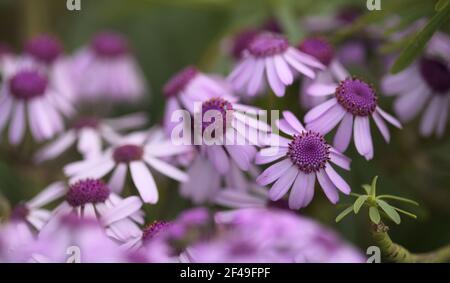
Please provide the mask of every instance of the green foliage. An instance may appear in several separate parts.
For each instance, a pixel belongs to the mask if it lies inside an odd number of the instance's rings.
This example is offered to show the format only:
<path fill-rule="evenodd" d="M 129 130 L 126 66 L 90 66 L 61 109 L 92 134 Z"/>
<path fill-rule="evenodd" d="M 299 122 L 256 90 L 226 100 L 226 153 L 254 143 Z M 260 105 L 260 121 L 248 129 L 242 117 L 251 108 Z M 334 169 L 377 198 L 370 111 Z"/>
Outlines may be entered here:
<path fill-rule="evenodd" d="M 336 222 L 339 222 L 353 211 L 355 215 L 358 214 L 362 207 L 366 206 L 369 210 L 369 217 L 372 222 L 376 224 L 379 224 L 383 215 L 387 219 L 392 221 L 397 224 L 401 223 L 400 213 L 415 219 L 418 217 L 414 214 L 398 208 L 390 204 L 382 199 L 388 199 L 406 203 L 418 206 L 418 202 L 401 197 L 390 195 L 381 195 L 377 196 L 377 186 L 378 176 L 375 176 L 372 181 L 371 185 L 365 184 L 362 186 L 366 194 L 361 195 L 353 193 L 351 195 L 357 198 L 356 199 L 353 204 L 349 206 L 336 217 Z"/>

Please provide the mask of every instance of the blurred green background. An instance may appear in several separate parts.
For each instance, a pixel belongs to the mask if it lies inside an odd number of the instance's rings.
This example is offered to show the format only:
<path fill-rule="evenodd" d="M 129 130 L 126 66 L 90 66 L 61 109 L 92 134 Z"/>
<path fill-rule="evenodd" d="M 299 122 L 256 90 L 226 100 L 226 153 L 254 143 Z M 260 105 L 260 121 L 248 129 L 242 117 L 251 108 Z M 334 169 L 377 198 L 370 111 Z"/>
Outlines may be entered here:
<path fill-rule="evenodd" d="M 60 37 L 69 53 L 84 45 L 94 33 L 103 30 L 116 30 L 127 36 L 150 84 L 151 94 L 144 105 L 117 108 L 115 114 L 138 110 L 148 111 L 152 125 L 161 122 L 164 102 L 161 87 L 172 74 L 188 64 L 195 64 L 206 72 L 213 72 L 225 75 L 230 71 L 231 59 L 223 51 L 223 40 L 241 29 L 259 25 L 272 18 L 278 21 L 293 43 L 307 35 L 299 20 L 304 17 L 320 14 L 331 16 L 336 9 L 350 5 L 358 7 L 366 14 L 374 13 L 372 18 L 387 16 L 377 12 L 370 12 L 365 9 L 366 1 L 356 0 L 329 1 L 325 0 L 242 0 L 175 0 L 171 1 L 131 0 L 81 0 L 82 11 L 67 11 L 65 0 L 0 0 L 0 41 L 9 42 L 18 52 L 26 38 L 41 32 L 50 32 Z M 352 172 L 341 172 L 352 186 L 354 192 L 361 192 L 361 184 L 370 182 L 373 176 L 379 175 L 379 191 L 417 200 L 422 206 L 414 211 L 419 217 L 417 221 L 404 217 L 401 226 L 391 225 L 391 235 L 396 241 L 416 252 L 431 250 L 450 242 L 450 131 L 441 139 L 422 139 L 417 134 L 417 121 L 404 126 L 402 131 L 392 129 L 392 143 L 386 145 L 374 128 L 375 156 L 374 160 L 367 162 L 350 147 L 348 154 L 353 159 Z M 13 205 L 32 196 L 58 177 L 62 177 L 60 171 L 61 165 L 74 157 L 37 167 L 29 161 L 29 149 L 8 147 L 3 141 L 0 152 L 0 193 Z M 337 225 L 334 220 L 341 207 L 331 205 L 317 189 L 317 196 L 312 205 L 300 213 L 307 214 L 340 231 L 346 239 L 365 249 L 370 243 L 367 216 L 348 217 Z M 156 206 L 146 206 L 149 220 L 157 219 L 170 219 L 191 204 L 179 196 L 177 184 L 159 177 L 161 200 Z M 258 100 L 257 104 L 266 109 L 291 109 L 301 118 L 304 114 L 298 103 L 298 85 L 294 85 L 284 98 L 278 99 L 268 96 Z M 419 18 L 432 15 L 435 1 L 399 0 L 405 6 L 397 12 L 402 16 L 404 26 Z M 372 54 L 368 67 L 353 66 L 352 71 L 356 74 L 369 79 L 377 86 L 385 69 L 380 66 L 380 58 Z M 392 113 L 391 99 L 382 96 L 379 102 Z M 350 203 L 349 199 L 342 197 L 341 204 Z M 339 44 L 340 40 L 331 35 L 330 39 Z"/>

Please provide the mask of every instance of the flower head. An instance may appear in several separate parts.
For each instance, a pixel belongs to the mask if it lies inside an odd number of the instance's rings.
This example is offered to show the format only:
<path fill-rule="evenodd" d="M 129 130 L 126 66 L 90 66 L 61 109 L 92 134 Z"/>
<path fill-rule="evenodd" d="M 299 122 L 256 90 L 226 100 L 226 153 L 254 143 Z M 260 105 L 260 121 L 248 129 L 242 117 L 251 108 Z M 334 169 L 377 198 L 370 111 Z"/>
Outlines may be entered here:
<path fill-rule="evenodd" d="M 253 96 L 262 91 L 265 79 L 268 83 L 276 96 L 284 96 L 285 88 L 293 83 L 295 74 L 299 73 L 312 78 L 316 77 L 314 69 L 323 69 L 324 65 L 311 56 L 304 53 L 290 46 L 286 38 L 279 34 L 265 32 L 257 35 L 250 43 L 241 60 L 228 78 L 235 89 L 240 92 Z"/>
<path fill-rule="evenodd" d="M 381 109 L 377 104 L 377 97 L 373 86 L 360 79 L 349 77 L 337 84 L 326 86 L 317 86 L 317 95 L 328 95 L 335 94 L 333 97 L 312 109 L 306 114 L 305 119 L 307 129 L 312 130 L 324 135 L 331 131 L 339 122 L 340 124 L 334 138 L 333 145 L 338 151 L 343 152 L 347 149 L 350 143 L 352 133 L 354 127 L 354 140 L 357 151 L 368 160 L 372 159 L 374 153 L 370 128 L 369 118 L 372 117 L 386 142 L 390 141 L 390 134 L 386 124 L 385 120 L 396 127 L 401 128 L 400 123 L 393 117 Z"/>
<path fill-rule="evenodd" d="M 278 201 L 291 189 L 289 200 L 289 207 L 292 209 L 298 209 L 306 206 L 312 201 L 314 194 L 314 188 L 316 176 L 324 192 L 328 198 L 332 203 L 336 203 L 339 199 L 338 190 L 348 195 L 351 190 L 349 186 L 339 174 L 332 168 L 331 162 L 349 171 L 350 164 L 350 160 L 337 151 L 327 143 L 321 134 L 310 130 L 308 132 L 292 113 L 285 111 L 283 114 L 283 119 L 278 121 L 278 126 L 280 130 L 291 136 L 289 139 L 274 135 L 271 141 L 271 146 L 260 151 L 256 158 L 256 164 L 266 164 L 278 160 L 277 162 L 265 170 L 257 179 L 257 183 L 262 186 L 275 182 L 269 192 L 269 196 L 272 201 Z"/>
<path fill-rule="evenodd" d="M 394 109 L 396 113 L 402 121 L 407 122 L 411 120 L 418 115 L 420 111 L 424 109 L 424 113 L 421 120 L 420 127 L 420 133 L 424 136 L 429 136 L 434 133 L 440 137 L 444 134 L 447 123 L 450 95 L 450 58 L 448 55 L 450 48 L 450 40 L 448 36 L 441 33 L 436 33 L 430 41 L 427 47 L 425 54 L 409 67 L 398 74 L 392 75 L 386 75 L 382 82 L 382 86 L 383 90 L 386 95 L 394 95 L 398 97 L 394 104 Z"/>
<path fill-rule="evenodd" d="M 48 65 L 54 63 L 62 53 L 63 50 L 62 45 L 59 40 L 52 36 L 45 34 L 41 34 L 31 39 L 27 42 L 25 46 L 25 50 L 26 54 L 31 56 L 31 57 L 39 62 L 43 63 Z"/>

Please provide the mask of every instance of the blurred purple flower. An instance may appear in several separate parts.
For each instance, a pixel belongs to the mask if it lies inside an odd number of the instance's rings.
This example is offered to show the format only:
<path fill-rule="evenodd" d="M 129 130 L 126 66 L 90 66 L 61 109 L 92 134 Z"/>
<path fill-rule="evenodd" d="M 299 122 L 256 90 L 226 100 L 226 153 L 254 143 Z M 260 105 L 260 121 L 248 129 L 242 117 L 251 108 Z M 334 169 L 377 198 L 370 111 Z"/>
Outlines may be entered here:
<path fill-rule="evenodd" d="M 117 143 L 100 154 L 91 158 L 69 164 L 64 167 L 64 171 L 66 175 L 71 177 L 71 182 L 82 179 L 89 178 L 101 178 L 113 171 L 109 183 L 110 191 L 120 194 L 124 187 L 128 170 L 130 171 L 132 180 L 144 202 L 153 204 L 158 202 L 158 190 L 153 176 L 150 171 L 149 166 L 163 174 L 180 182 L 184 182 L 188 180 L 188 176 L 178 168 L 162 160 L 164 158 L 175 156 L 192 150 L 189 146 L 179 145 L 175 145 L 169 140 L 165 138 L 161 130 L 158 128 L 150 132 L 140 132 L 131 134 L 122 138 Z"/>
<path fill-rule="evenodd" d="M 22 141 L 25 135 L 27 127 L 27 117 L 28 119 L 28 126 L 34 139 L 39 142 L 51 138 L 64 129 L 63 115 L 68 116 L 73 115 L 73 109 L 70 103 L 70 99 L 65 92 L 59 92 L 54 86 L 53 82 L 45 73 L 29 62 L 19 60 L 8 67 L 4 74 L 4 82 L 1 87 L 0 108 L 0 132 L 4 129 L 9 121 L 9 140 L 11 144 L 16 145 Z"/>
<path fill-rule="evenodd" d="M 127 40 L 122 36 L 116 33 L 110 32 L 103 32 L 96 35 L 92 40 L 89 46 L 83 48 L 78 53 L 74 55 L 72 66 L 74 75 L 78 86 L 77 92 L 81 101 L 91 102 L 106 99 L 107 101 L 120 102 L 134 102 L 141 98 L 147 91 L 146 83 L 141 70 L 131 52 Z"/>
<path fill-rule="evenodd" d="M 384 111 L 377 104 L 377 97 L 374 88 L 370 85 L 362 80 L 349 77 L 337 84 L 316 84 L 315 91 L 315 95 L 329 95 L 333 94 L 336 96 L 310 110 L 305 116 L 306 128 L 324 135 L 328 133 L 341 121 L 334 138 L 333 145 L 339 152 L 344 152 L 348 147 L 350 143 L 352 132 L 354 133 L 354 141 L 357 151 L 368 160 L 372 159 L 374 152 L 370 128 L 370 122 L 369 118 L 372 117 L 386 142 L 390 141 L 390 133 L 384 120 L 398 128 L 401 128 L 401 124 L 395 118 Z"/>
<path fill-rule="evenodd" d="M 450 38 L 446 35 L 442 33 L 436 33 L 430 41 L 427 47 L 425 54 L 408 68 L 398 74 L 385 76 L 382 82 L 382 87 L 385 94 L 391 96 L 398 96 L 394 104 L 394 109 L 396 113 L 403 122 L 408 122 L 418 115 L 421 110 L 425 109 L 420 125 L 420 133 L 424 136 L 430 136 L 434 133 L 439 137 L 443 136 L 447 124 L 450 96 Z"/>
<path fill-rule="evenodd" d="M 100 154 L 104 143 L 112 145 L 117 142 L 121 137 L 119 131 L 134 129 L 144 126 L 147 122 L 146 113 L 135 113 L 115 118 L 105 119 L 101 119 L 94 117 L 81 117 L 74 121 L 69 129 L 37 152 L 34 159 L 37 163 L 56 158 L 76 143 L 78 151 L 87 159 Z"/>
<path fill-rule="evenodd" d="M 241 93 L 244 93 L 250 96 L 254 96 L 263 90 L 266 80 L 277 97 L 284 96 L 286 87 L 290 85 L 294 82 L 294 75 L 299 73 L 311 78 L 315 78 L 315 69 L 324 69 L 323 64 L 318 61 L 313 57 L 304 53 L 289 45 L 288 40 L 283 36 L 279 34 L 265 32 L 260 34 L 253 39 L 245 52 L 242 59 L 237 65 L 229 76 L 228 79 L 236 90 Z"/>
<path fill-rule="evenodd" d="M 300 92 L 300 98 L 301 104 L 304 108 L 309 109 L 325 101 L 326 97 L 317 95 L 317 91 L 323 89 L 324 85 L 335 90 L 335 83 L 343 80 L 349 76 L 348 72 L 342 65 L 336 57 L 335 51 L 333 47 L 325 38 L 317 37 L 309 37 L 302 41 L 299 46 L 299 50 L 314 57 L 327 67 L 326 69 L 319 71 L 314 79 L 304 78 Z"/>
<path fill-rule="evenodd" d="M 262 149 L 257 155 L 255 161 L 258 164 L 266 164 L 281 159 L 265 170 L 256 180 L 259 185 L 264 186 L 275 182 L 269 192 L 269 197 L 274 201 L 280 200 L 289 190 L 292 187 L 289 197 L 289 207 L 292 209 L 298 209 L 306 206 L 312 201 L 314 194 L 314 188 L 316 176 L 325 194 L 330 201 L 335 204 L 339 199 L 338 191 L 348 195 L 352 189 L 346 182 L 332 167 L 330 161 L 342 168 L 350 170 L 350 160 L 330 146 L 328 144 L 320 133 L 310 130 L 308 132 L 291 112 L 284 111 L 283 114 L 284 119 L 278 120 L 278 128 L 292 138 L 288 139 L 280 136 L 273 135 L 270 147 Z"/>

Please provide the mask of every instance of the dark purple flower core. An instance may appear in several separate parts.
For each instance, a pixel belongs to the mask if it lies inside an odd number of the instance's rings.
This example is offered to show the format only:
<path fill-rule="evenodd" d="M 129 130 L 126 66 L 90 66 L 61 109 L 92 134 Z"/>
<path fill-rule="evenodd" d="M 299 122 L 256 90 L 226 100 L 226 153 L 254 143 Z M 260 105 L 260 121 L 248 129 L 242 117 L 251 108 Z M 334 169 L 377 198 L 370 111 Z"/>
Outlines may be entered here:
<path fill-rule="evenodd" d="M 373 87 L 367 83 L 359 79 L 355 78 L 348 78 L 343 81 L 342 80 L 337 88 L 335 93 L 338 103 L 343 107 L 350 113 L 356 116 L 368 116 L 372 114 L 375 110 L 377 105 L 377 97 L 375 91 Z"/>
<path fill-rule="evenodd" d="M 98 56 L 108 58 L 116 58 L 124 55 L 128 53 L 129 49 L 127 40 L 122 36 L 118 34 L 109 32 L 104 32 L 96 35 L 92 41 L 91 46 Z"/>
<path fill-rule="evenodd" d="M 24 204 L 19 204 L 13 208 L 11 214 L 11 220 L 23 220 L 28 216 L 29 212 L 30 212 L 28 207 Z"/>
<path fill-rule="evenodd" d="M 439 94 L 443 94 L 447 93 L 450 89 L 450 70 L 448 66 L 441 60 L 434 58 L 427 57 L 423 57 L 420 61 L 420 65 L 419 66 L 421 75 L 424 79 L 430 88 L 435 92 Z"/>
<path fill-rule="evenodd" d="M 215 122 L 215 125 L 219 124 L 223 124 L 223 134 L 226 130 L 230 125 L 226 123 L 231 123 L 231 121 L 227 121 L 227 115 L 228 111 L 232 111 L 233 107 L 231 103 L 224 99 L 219 97 L 215 98 L 212 98 L 202 103 L 202 129 L 203 131 L 209 126 Z M 218 112 L 214 113 L 211 111 L 218 111 L 221 115 L 217 115 Z M 204 115 L 212 115 L 206 117 Z"/>
<path fill-rule="evenodd" d="M 328 66 L 334 57 L 334 49 L 330 43 L 326 39 L 320 38 L 306 38 L 299 46 L 299 50 L 305 53 L 314 57 L 318 60 L 324 65 Z"/>
<path fill-rule="evenodd" d="M 47 64 L 53 63 L 61 54 L 63 50 L 61 43 L 54 37 L 45 34 L 36 37 L 27 42 L 25 47 L 25 51 L 36 59 Z"/>
<path fill-rule="evenodd" d="M 187 86 L 192 79 L 194 79 L 199 72 L 197 68 L 194 66 L 188 66 L 173 76 L 171 78 L 164 86 L 163 89 L 163 93 L 168 97 L 170 97 L 175 96 Z"/>
<path fill-rule="evenodd" d="M 81 180 L 70 186 L 66 196 L 66 199 L 69 204 L 74 207 L 82 206 L 89 203 L 93 204 L 98 203 L 105 202 L 108 197 L 109 197 L 110 191 L 108 187 L 102 180 L 94 179 L 84 179 L 86 180 Z"/>
<path fill-rule="evenodd" d="M 252 41 L 260 32 L 256 30 L 245 30 L 245 31 L 238 33 L 235 37 L 233 43 L 232 50 L 232 54 L 235 59 L 240 59 L 242 56 L 243 51 L 247 49 L 249 45 Z"/>
<path fill-rule="evenodd" d="M 287 155 L 291 160 L 299 169 L 301 171 L 308 174 L 313 172 L 317 172 L 321 169 L 325 168 L 326 164 L 330 159 L 330 147 L 325 140 L 321 134 L 315 132 L 310 131 L 304 132 L 299 135 L 294 135 L 293 140 L 289 143 L 289 147 Z"/>
<path fill-rule="evenodd" d="M 271 33 L 262 33 L 257 36 L 253 39 L 249 45 L 248 50 L 253 56 L 258 57 L 265 57 L 272 56 L 283 53 L 288 49 L 289 45 L 288 40 L 283 36 L 279 34 Z"/>
<path fill-rule="evenodd" d="M 18 99 L 25 100 L 29 100 L 34 98 L 39 97 L 44 95 L 48 84 L 47 78 L 43 76 L 38 72 L 33 70 L 23 70 L 25 71 L 20 71 L 16 74 L 10 79 L 9 84 L 10 91 L 13 96 Z"/>
<path fill-rule="evenodd" d="M 128 145 L 123 145 L 116 148 L 115 149 L 113 153 L 113 159 L 114 159 L 116 163 L 129 163 L 133 161 L 143 160 L 142 159 L 144 151 L 142 146 L 127 144 Z"/>
<path fill-rule="evenodd" d="M 161 232 L 165 230 L 170 224 L 169 222 L 163 221 L 155 221 L 143 229 L 142 240 L 145 242 L 149 240 L 150 240 L 156 236 Z"/>
<path fill-rule="evenodd" d="M 71 127 L 76 130 L 80 130 L 84 128 L 90 128 L 94 129 L 98 128 L 100 122 L 99 119 L 98 119 L 94 117 L 85 117 L 77 119 L 75 122 L 74 121 Z"/>

